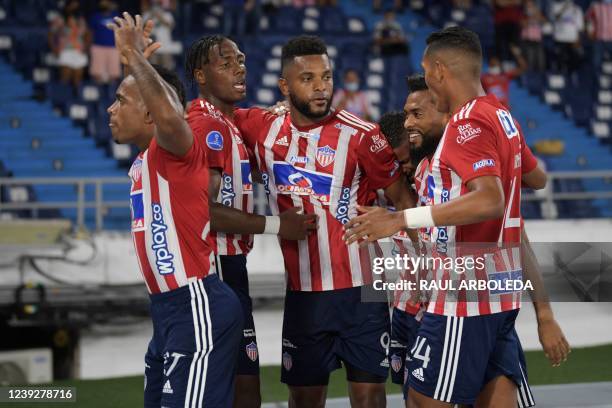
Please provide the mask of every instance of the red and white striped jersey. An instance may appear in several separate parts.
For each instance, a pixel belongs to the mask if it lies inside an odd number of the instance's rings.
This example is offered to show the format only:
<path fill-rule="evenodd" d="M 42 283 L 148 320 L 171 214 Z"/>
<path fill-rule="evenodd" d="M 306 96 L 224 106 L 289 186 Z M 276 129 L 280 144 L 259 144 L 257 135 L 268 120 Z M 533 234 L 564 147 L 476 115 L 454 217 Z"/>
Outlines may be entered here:
<path fill-rule="evenodd" d="M 346 245 L 342 239 L 344 223 L 357 214 L 356 205 L 370 205 L 376 198 L 376 189 L 387 187 L 399 178 L 399 166 L 391 149 L 377 125 L 364 121 L 345 111 L 334 112 L 318 124 L 307 127 L 297 127 L 291 121 L 290 115 L 276 116 L 257 108 L 237 111 L 236 122 L 249 145 L 254 151 L 261 172 L 272 213 L 278 214 L 292 207 L 302 207 L 305 213 L 318 215 L 318 229 L 305 240 L 299 241 L 280 240 L 290 290 L 303 291 L 323 291 L 362 286 L 373 282 L 371 257 L 380 256 L 380 247 L 376 244 L 359 248 L 358 244 Z"/>
<path fill-rule="evenodd" d="M 522 134 L 508 111 L 493 95 L 475 98 L 463 106 L 451 118 L 429 165 L 429 173 L 427 177 L 427 193 L 432 205 L 442 204 L 468 193 L 467 183 L 475 178 L 485 176 L 495 176 L 500 179 L 504 194 L 504 214 L 501 218 L 474 224 L 458 226 L 439 226 L 431 229 L 430 239 L 436 256 L 466 256 L 458 245 L 465 243 L 498 243 L 507 247 L 520 242 L 521 232 L 520 196 L 522 165 L 521 153 L 525 148 Z M 520 308 L 520 292 L 493 293 L 486 290 L 478 292 L 478 301 L 464 301 L 461 292 L 451 292 L 444 290 L 432 290 L 428 312 L 452 316 L 464 316 L 483 315 Z M 520 247 L 515 245 L 512 249 L 505 248 L 495 252 L 495 256 L 487 259 L 486 269 L 472 269 L 461 275 L 442 269 L 435 271 L 435 280 L 458 279 L 505 279 L 511 276 L 516 277 L 521 270 L 520 261 Z"/>
<path fill-rule="evenodd" d="M 393 307 L 413 315 L 417 316 L 421 310 L 421 303 L 414 303 L 414 293 L 407 290 L 396 290 L 394 293 Z M 423 197 L 427 197 L 426 190 L 427 185 L 426 181 L 429 161 L 428 158 L 424 158 L 416 168 L 414 176 L 414 189 L 420 198 L 417 202 L 417 206 L 430 205 Z M 392 237 L 397 251 L 402 258 L 405 255 L 412 257 L 420 256 L 415 251 L 410 239 L 405 231 L 401 231 Z M 409 270 L 400 272 L 399 278 L 403 280 L 416 281 L 416 274 Z M 429 228 L 423 228 L 418 230 L 419 238 L 420 241 L 429 241 Z M 385 196 L 386 206 L 391 210 L 395 210 L 392 205 Z M 381 193 L 379 190 L 379 202 L 383 202 L 380 198 Z M 412 297 L 413 301 L 409 301 Z"/>
<path fill-rule="evenodd" d="M 612 3 L 602 2 L 593 2 L 589 8 L 586 15 L 586 19 L 588 23 L 588 28 L 596 40 L 609 42 L 612 41 Z"/>
<path fill-rule="evenodd" d="M 221 174 L 221 182 L 217 202 L 229 207 L 252 213 L 254 208 L 253 197 L 253 189 L 248 151 L 243 141 L 241 133 L 231 120 L 210 103 L 203 99 L 197 99 L 192 101 L 188 110 L 188 121 L 195 137 L 201 139 L 207 156 L 208 168 L 218 170 Z M 219 255 L 229 255 L 248 254 L 253 245 L 253 236 L 249 234 L 235 234 L 210 231 L 209 238 L 213 251 Z"/>
<path fill-rule="evenodd" d="M 209 177 L 205 151 L 201 142 L 196 137 L 190 151 L 184 157 L 178 157 L 161 148 L 154 137 L 147 150 L 139 154 L 128 172 L 132 182 L 130 197 L 132 225 L 132 234 L 140 269 L 150 294 L 154 294 L 171 291 L 214 273 L 214 255 L 206 238 L 209 230 L 208 187 Z"/>

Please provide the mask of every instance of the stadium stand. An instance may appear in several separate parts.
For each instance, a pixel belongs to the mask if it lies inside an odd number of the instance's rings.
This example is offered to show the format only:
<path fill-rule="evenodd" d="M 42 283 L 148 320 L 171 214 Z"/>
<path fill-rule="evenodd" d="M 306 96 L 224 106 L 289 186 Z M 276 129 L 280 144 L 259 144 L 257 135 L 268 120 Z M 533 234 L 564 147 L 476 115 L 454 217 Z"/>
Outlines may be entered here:
<path fill-rule="evenodd" d="M 54 67 L 50 63 L 46 36 L 48 13 L 54 9 L 55 1 L 29 0 L 17 2 L 0 1 L 0 52 L 4 57 L 0 70 L 3 80 L 0 86 L 0 155 L 5 173 L 17 177 L 96 177 L 125 176 L 127 167 L 136 152 L 111 142 L 106 108 L 112 101 L 114 90 L 112 86 L 100 86 L 86 80 L 76 92 L 58 80 Z M 485 50 L 492 48 L 493 19 L 490 7 L 477 1 L 468 11 L 442 7 L 443 2 L 434 2 L 398 15 L 398 20 L 409 35 L 411 57 L 378 57 L 371 49 L 372 30 L 381 15 L 373 14 L 368 2 L 341 0 L 337 7 L 305 8 L 281 7 L 262 15 L 259 36 L 248 35 L 236 40 L 247 55 L 249 89 L 245 105 L 270 105 L 280 99 L 277 83 L 280 66 L 280 48 L 288 36 L 303 33 L 321 35 L 329 45 L 329 52 L 334 64 L 337 85 L 343 69 L 354 68 L 359 72 L 374 106 L 375 117 L 389 110 L 402 108 L 407 90 L 404 77 L 418 69 L 427 34 L 438 27 L 450 24 L 462 24 L 476 31 L 482 39 Z M 529 72 L 511 85 L 511 103 L 514 115 L 521 122 L 531 147 L 541 140 L 554 139 L 562 141 L 565 149 L 557 156 L 541 156 L 549 171 L 572 171 L 610 169 L 612 120 L 612 60 L 594 68 L 585 63 L 576 80 L 554 72 L 540 74 Z M 187 47 L 202 34 L 220 32 L 223 24 L 222 9 L 216 0 L 181 3 L 177 10 L 177 22 L 173 37 Z M 2 187 L 2 201 L 76 201 L 77 192 L 74 186 Z M 562 218 L 612 216 L 609 199 L 587 200 L 557 201 L 557 215 Z M 555 180 L 553 188 L 556 193 L 611 190 L 609 181 L 601 179 Z M 127 229 L 130 210 L 112 207 L 104 216 L 105 228 Z M 104 185 L 103 200 L 121 200 L 126 198 L 126 187 L 122 185 Z M 543 217 L 538 202 L 524 202 L 523 211 L 525 218 Z M 56 210 L 12 212 L 19 216 L 57 216 Z M 76 209 L 62 209 L 59 215 L 76 220 Z M 87 211 L 85 219 L 87 227 L 94 227 L 95 217 L 92 211 Z M 184 75 L 182 56 L 176 55 L 176 64 L 178 73 Z M 86 199 L 94 199 L 95 192 L 89 186 L 85 192 Z M 195 88 L 191 87 L 189 97 L 196 97 Z"/>

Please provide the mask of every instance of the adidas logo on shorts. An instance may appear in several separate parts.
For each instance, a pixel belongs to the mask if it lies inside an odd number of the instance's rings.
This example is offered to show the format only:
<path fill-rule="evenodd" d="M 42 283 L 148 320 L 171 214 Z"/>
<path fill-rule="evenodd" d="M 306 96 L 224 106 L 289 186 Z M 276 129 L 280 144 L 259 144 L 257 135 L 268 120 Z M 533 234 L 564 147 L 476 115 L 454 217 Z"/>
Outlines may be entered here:
<path fill-rule="evenodd" d="M 416 378 L 421 381 L 424 381 L 424 375 L 423 368 L 421 367 L 419 367 L 412 372 L 412 375 Z"/>
<path fill-rule="evenodd" d="M 163 393 L 172 394 L 173 394 L 173 390 L 169 381 L 170 380 L 167 380 L 163 387 Z"/>

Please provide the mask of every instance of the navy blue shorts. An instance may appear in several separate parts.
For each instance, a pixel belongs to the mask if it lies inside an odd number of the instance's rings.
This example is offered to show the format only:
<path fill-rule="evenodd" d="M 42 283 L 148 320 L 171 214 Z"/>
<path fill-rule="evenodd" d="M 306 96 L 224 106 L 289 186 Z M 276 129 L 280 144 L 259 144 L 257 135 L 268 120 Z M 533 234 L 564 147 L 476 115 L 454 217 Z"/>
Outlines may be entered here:
<path fill-rule="evenodd" d="M 391 369 L 391 377 L 394 384 L 403 385 L 406 377 L 405 362 L 407 353 L 412 347 L 416 338 L 419 326 L 419 322 L 416 320 L 415 316 L 400 309 L 394 308 L 391 321 L 391 340 L 389 353 L 389 357 Z"/>
<path fill-rule="evenodd" d="M 482 388 L 493 378 L 503 375 L 509 377 L 520 387 L 527 379 L 521 363 L 524 359 L 522 349 L 514 327 L 518 310 L 487 315 L 468 317 L 451 317 L 425 313 L 422 320 L 414 343 L 407 358 L 408 378 L 404 385 L 404 391 L 415 390 L 433 399 L 456 404 L 473 404 Z"/>
<path fill-rule="evenodd" d="M 357 287 L 330 291 L 316 292 L 286 291 L 283 328 L 281 381 L 286 384 L 296 386 L 305 386 L 328 385 L 329 373 L 345 364 L 349 381 L 366 382 L 386 382 L 389 365 L 387 355 L 390 338 L 389 308 L 387 302 L 361 302 L 361 287 Z M 350 377 L 352 371 L 360 371 L 367 374 L 368 379 L 364 380 Z"/>
<path fill-rule="evenodd" d="M 220 265 L 218 272 L 221 278 L 237 295 L 242 307 L 244 326 L 241 341 L 238 347 L 238 358 L 236 375 L 259 375 L 259 358 L 255 327 L 252 310 L 252 300 L 249 293 L 249 284 L 246 264 L 247 260 L 246 255 L 238 255 L 226 256 L 220 255 L 218 265 Z"/>
<path fill-rule="evenodd" d="M 236 350 L 240 341 L 242 326 L 242 315 L 240 303 L 232 290 L 220 280 L 215 273 L 202 280 L 198 280 L 175 290 L 151 296 L 151 312 L 153 324 L 153 334 L 145 358 L 145 380 L 144 403 L 145 407 L 173 407 L 198 406 L 232 407 L 233 401 L 236 358 Z"/>

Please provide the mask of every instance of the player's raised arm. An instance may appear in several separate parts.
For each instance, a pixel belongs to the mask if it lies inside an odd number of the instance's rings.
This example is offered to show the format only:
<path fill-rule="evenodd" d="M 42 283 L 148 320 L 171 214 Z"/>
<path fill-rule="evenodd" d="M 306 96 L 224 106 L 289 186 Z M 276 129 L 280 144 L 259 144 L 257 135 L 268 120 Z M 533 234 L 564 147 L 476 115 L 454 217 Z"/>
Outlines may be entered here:
<path fill-rule="evenodd" d="M 138 15 L 134 18 L 125 11 L 122 18 L 116 16 L 113 23 L 107 26 L 114 31 L 116 46 L 123 60 L 127 62 L 129 72 L 134 78 L 152 121 L 156 126 L 156 141 L 164 149 L 178 156 L 183 156 L 188 152 L 193 143 L 193 137 L 191 131 L 184 118 L 184 110 L 175 91 L 159 76 L 153 67 L 147 60 L 144 54 L 145 47 L 144 30 L 142 18 Z"/>
<path fill-rule="evenodd" d="M 521 232 L 521 261 L 524 279 L 529 280 L 532 284 L 534 290 L 529 292 L 537 318 L 539 339 L 545 354 L 553 366 L 559 366 L 567 357 L 571 350 L 562 330 L 554 317 L 553 311 L 549 301 L 547 292 L 544 286 L 538 263 L 523 226 Z"/>

